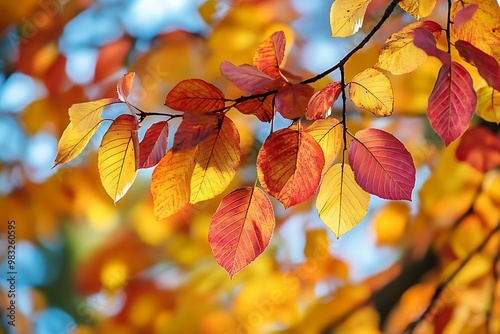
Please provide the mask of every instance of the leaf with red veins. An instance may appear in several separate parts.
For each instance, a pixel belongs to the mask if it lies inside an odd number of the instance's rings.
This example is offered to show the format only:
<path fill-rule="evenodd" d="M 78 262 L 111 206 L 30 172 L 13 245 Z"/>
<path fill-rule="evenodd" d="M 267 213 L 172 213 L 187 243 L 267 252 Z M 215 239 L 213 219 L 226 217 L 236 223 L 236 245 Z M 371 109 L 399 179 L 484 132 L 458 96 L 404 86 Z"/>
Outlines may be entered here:
<path fill-rule="evenodd" d="M 155 166 L 163 157 L 166 153 L 167 149 L 168 135 L 168 121 L 162 121 L 154 124 L 149 128 L 147 130 L 143 139 L 140 143 L 139 148 L 139 168 L 149 168 Z"/>
<path fill-rule="evenodd" d="M 203 112 L 208 113 L 221 110 L 225 107 L 225 97 L 221 90 L 206 81 L 199 79 L 190 79 L 179 82 L 168 94 L 165 103 L 165 105 L 172 109 L 184 112 Z"/>
<path fill-rule="evenodd" d="M 286 40 L 285 35 L 283 31 L 275 32 L 268 38 L 260 44 L 253 58 L 253 63 L 256 68 L 273 78 L 277 79 L 281 76 L 279 67 L 283 61 L 285 52 Z"/>
<path fill-rule="evenodd" d="M 315 93 L 311 98 L 308 103 L 306 115 L 306 119 L 309 120 L 323 119 L 328 117 L 329 111 L 333 104 L 338 98 L 341 92 L 341 86 L 340 82 L 332 82 L 325 87 L 321 90 Z"/>
<path fill-rule="evenodd" d="M 275 102 L 277 111 L 284 117 L 288 119 L 295 119 L 300 117 L 305 114 L 308 103 L 314 93 L 314 90 L 311 86 L 303 84 L 298 84 L 296 85 L 286 86 L 280 89 L 277 94 Z"/>
<path fill-rule="evenodd" d="M 236 105 L 236 109 L 242 113 L 248 115 L 255 115 L 260 121 L 265 122 L 270 122 L 274 115 L 273 110 L 273 101 L 274 95 L 267 95 L 267 96 L 256 98 L 251 99 L 240 102 Z M 264 91 L 260 91 L 259 93 L 264 93 Z"/>
<path fill-rule="evenodd" d="M 121 77 L 118 82 L 117 87 L 117 93 L 120 100 L 124 102 L 128 103 L 128 97 L 132 88 L 133 81 L 135 76 L 135 72 L 129 72 Z"/>
<path fill-rule="evenodd" d="M 223 76 L 230 81 L 239 88 L 249 94 L 253 94 L 254 92 L 265 89 L 267 85 L 268 85 L 275 81 L 275 79 L 264 73 L 252 65 L 246 64 L 241 65 L 237 66 L 227 61 L 223 61 L 220 66 L 220 70 Z"/>

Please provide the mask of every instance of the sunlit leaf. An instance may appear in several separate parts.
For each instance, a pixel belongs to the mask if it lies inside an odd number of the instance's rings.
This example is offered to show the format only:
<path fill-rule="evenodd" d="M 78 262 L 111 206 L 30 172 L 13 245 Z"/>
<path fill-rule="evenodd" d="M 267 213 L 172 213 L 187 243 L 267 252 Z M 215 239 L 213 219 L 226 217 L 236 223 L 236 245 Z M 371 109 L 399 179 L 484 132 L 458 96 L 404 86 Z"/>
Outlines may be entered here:
<path fill-rule="evenodd" d="M 95 101 L 73 104 L 69 109 L 69 115 L 73 130 L 76 131 L 82 131 L 90 129 L 94 127 L 101 122 L 101 114 L 104 108 L 112 104 L 120 102 L 117 98 L 106 98 Z"/>
<path fill-rule="evenodd" d="M 54 163 L 54 167 L 61 164 L 71 161 L 81 153 L 97 130 L 102 121 L 101 121 L 89 129 L 78 131 L 74 130 L 72 121 L 70 122 L 64 131 L 59 141 L 58 146 L 58 152 Z"/>
<path fill-rule="evenodd" d="M 366 191 L 385 199 L 398 200 L 411 200 L 411 194 L 415 184 L 416 170 L 411 155 L 400 141 L 391 134 L 381 130 L 370 128 L 357 132 L 354 139 L 351 143 L 348 154 L 349 162 L 354 172 L 356 182 Z"/>
<path fill-rule="evenodd" d="M 147 130 L 142 141 L 140 142 L 139 149 L 139 168 L 147 168 L 152 167 L 158 163 L 165 154 L 167 150 L 168 132 L 168 121 L 162 121 L 154 124 L 149 128 Z"/>
<path fill-rule="evenodd" d="M 476 113 L 482 118 L 487 121 L 491 122 L 500 123 L 500 93 L 496 90 L 489 86 L 485 86 L 480 89 L 477 93 L 477 102 Z"/>
<path fill-rule="evenodd" d="M 330 24 L 332 37 L 347 37 L 356 33 L 362 25 L 364 17 L 367 7 L 371 0 L 335 0 L 332 5 L 330 11 Z"/>
<path fill-rule="evenodd" d="M 322 173 L 323 175 L 330 168 L 343 146 L 343 127 L 337 119 L 329 118 L 327 119 L 319 119 L 312 123 L 305 131 L 311 135 L 321 147 L 323 151 L 325 159 L 325 164 Z"/>
<path fill-rule="evenodd" d="M 135 72 L 129 72 L 121 77 L 117 85 L 117 93 L 120 100 L 124 102 L 127 102 L 132 86 L 135 74 Z"/>
<path fill-rule="evenodd" d="M 459 161 L 464 161 L 479 171 L 484 173 L 493 168 L 500 166 L 500 136 L 481 126 L 477 126 L 465 132 L 460 141 L 460 143 L 456 151 L 456 156 Z"/>
<path fill-rule="evenodd" d="M 231 63 L 227 61 L 223 61 L 220 66 L 220 70 L 223 76 L 229 80 L 235 85 L 242 90 L 250 94 L 263 89 L 274 81 L 274 79 L 268 75 L 251 65 L 245 64 L 238 66 L 236 66 Z"/>
<path fill-rule="evenodd" d="M 240 162 L 240 139 L 238 131 L 235 125 L 228 117 L 222 116 L 224 118 L 220 122 L 219 128 L 198 144 L 198 150 L 195 157 L 196 161 L 191 181 L 191 188 L 190 203 L 195 203 L 212 198 L 224 191 L 233 179 Z"/>
<path fill-rule="evenodd" d="M 291 119 L 295 119 L 305 114 L 308 103 L 311 97 L 314 93 L 314 90 L 311 86 L 303 84 L 293 85 L 287 86 L 279 90 L 276 96 L 275 100 L 276 108 L 281 115 L 286 118 Z"/>
<path fill-rule="evenodd" d="M 473 115 L 477 100 L 475 92 L 472 86 L 472 79 L 470 75 L 464 67 L 458 63 L 452 62 L 451 66 L 443 65 L 440 70 L 433 90 L 429 98 L 427 113 L 431 125 L 447 145 L 462 135 L 468 127 Z"/>
<path fill-rule="evenodd" d="M 421 22 L 415 22 L 406 26 L 399 31 L 389 36 L 379 54 L 378 62 L 375 66 L 382 69 L 390 71 L 393 74 L 398 75 L 408 73 L 419 67 L 427 58 L 427 54 L 413 43 L 414 34 L 415 28 L 423 28 L 431 32 L 434 36 L 436 40 L 439 38 L 442 28 L 439 24 L 433 21 L 423 21 Z"/>
<path fill-rule="evenodd" d="M 138 164 L 138 123 L 136 118 L 131 115 L 121 115 L 115 119 L 108 130 L 105 134 L 98 150 L 98 167 L 102 185 L 110 197 L 116 202 L 124 196 L 134 181 L 137 174 Z"/>
<path fill-rule="evenodd" d="M 226 196 L 222 201 L 212 219 L 209 228 L 209 234 L 208 239 L 214 256 L 218 264 L 224 268 L 228 273 L 231 278 L 242 269 L 257 258 L 268 246 L 272 236 L 275 224 L 274 212 L 270 201 L 266 194 L 259 188 L 251 187 L 237 189 Z"/>
<path fill-rule="evenodd" d="M 381 72 L 373 68 L 368 68 L 355 76 L 349 85 L 349 94 L 352 101 L 357 107 L 365 109 L 371 112 L 377 116 L 388 116 L 393 113 L 394 105 L 394 100 L 392 86 L 390 80 Z"/>
<path fill-rule="evenodd" d="M 315 93 L 310 99 L 308 103 L 306 115 L 306 119 L 309 120 L 323 119 L 327 117 L 330 109 L 333 105 L 340 95 L 341 91 L 341 86 L 340 82 L 332 82 L 319 91 Z"/>
<path fill-rule="evenodd" d="M 176 132 L 174 138 L 173 150 L 176 151 L 185 150 L 196 146 L 207 137 L 216 132 L 219 125 L 219 118 L 217 114 L 208 113 L 210 114 L 194 112 L 188 112 L 183 115 L 183 119 Z"/>
<path fill-rule="evenodd" d="M 255 53 L 253 59 L 253 63 L 255 67 L 264 73 L 275 79 L 281 76 L 279 68 L 284 58 L 285 48 L 286 44 L 286 40 L 285 35 L 283 31 L 276 31 L 271 36 L 261 43 Z"/>
<path fill-rule="evenodd" d="M 433 56 L 439 59 L 444 65 L 449 66 L 451 59 L 450 55 L 446 52 L 440 49 L 436 45 L 436 40 L 435 36 L 429 30 L 422 28 L 416 28 L 414 31 L 414 37 L 413 41 L 414 45 L 426 52 L 428 56 Z"/>
<path fill-rule="evenodd" d="M 257 159 L 257 172 L 259 180 L 265 190 L 271 195 L 279 200 L 286 208 L 302 202 L 311 197 L 316 191 L 319 184 L 324 163 L 323 151 L 317 142 L 307 133 L 301 130 L 297 131 L 286 128 L 275 132 L 266 139 L 259 152 Z"/>
<path fill-rule="evenodd" d="M 165 105 L 175 110 L 186 112 L 194 111 L 195 112 L 211 112 L 223 109 L 225 105 L 225 98 L 223 92 L 213 85 L 201 79 L 189 79 L 179 82 L 168 94 L 165 103 Z"/>
<path fill-rule="evenodd" d="M 454 31 L 459 31 L 464 24 L 472 19 L 478 8 L 477 4 L 471 4 L 457 11 L 453 19 L 453 25 Z"/>
<path fill-rule="evenodd" d="M 465 41 L 460 40 L 455 42 L 455 47 L 459 53 L 461 57 L 465 59 L 467 62 L 472 63 L 476 66 L 480 75 L 484 78 L 488 85 L 492 87 L 498 91 L 500 91 L 500 67 L 497 61 L 491 56 L 487 54 L 475 47 L 471 44 Z"/>
<path fill-rule="evenodd" d="M 153 172 L 151 182 L 151 192 L 153 197 L 154 207 L 154 211 L 157 219 L 164 219 L 176 213 L 189 203 L 190 199 L 190 189 L 191 179 L 195 165 L 195 155 L 197 150 L 197 146 L 177 152 L 170 150 L 160 161 Z"/>
<path fill-rule="evenodd" d="M 410 206 L 404 202 L 390 201 L 373 216 L 373 223 L 376 236 L 376 241 L 377 245 L 389 245 L 396 246 L 403 240 L 408 222 L 410 217 Z"/>
<path fill-rule="evenodd" d="M 345 164 L 342 169 L 342 164 L 338 163 L 329 169 L 325 175 L 319 189 L 316 201 L 316 207 L 319 213 L 321 220 L 330 228 L 337 238 L 350 230 L 362 221 L 368 209 L 370 196 L 355 182 L 353 172 L 350 166 Z"/>
<path fill-rule="evenodd" d="M 418 20 L 418 19 L 429 16 L 433 11 L 436 4 L 436 0 L 402 0 L 399 4 L 400 7 Z"/>
<path fill-rule="evenodd" d="M 238 103 L 236 107 L 241 113 L 248 115 L 255 115 L 260 121 L 264 122 L 268 122 L 272 119 L 274 115 L 273 108 L 273 103 L 274 95 L 266 95 L 268 96 L 251 99 Z"/>

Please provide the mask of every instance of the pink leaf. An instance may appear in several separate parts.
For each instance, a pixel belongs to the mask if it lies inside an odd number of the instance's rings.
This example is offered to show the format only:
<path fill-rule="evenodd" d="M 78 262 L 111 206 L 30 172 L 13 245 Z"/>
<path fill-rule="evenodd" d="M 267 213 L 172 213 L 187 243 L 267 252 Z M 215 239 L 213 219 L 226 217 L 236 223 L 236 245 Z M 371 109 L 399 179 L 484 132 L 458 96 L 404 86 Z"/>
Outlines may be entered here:
<path fill-rule="evenodd" d="M 168 131 L 168 121 L 162 121 L 152 125 L 150 128 L 148 128 L 144 137 L 139 146 L 139 151 L 140 155 L 139 160 L 139 168 L 147 168 L 155 166 L 163 157 L 166 153 L 167 149 Z"/>
<path fill-rule="evenodd" d="M 300 117 L 305 114 L 306 108 L 311 97 L 314 93 L 314 90 L 311 86 L 303 84 L 298 84 L 296 85 L 286 86 L 279 90 L 276 96 L 275 102 L 276 108 L 281 114 L 284 117 L 292 120 Z"/>
<path fill-rule="evenodd" d="M 341 86 L 340 82 L 332 82 L 322 89 L 314 94 L 309 101 L 306 114 L 306 119 L 310 120 L 323 119 L 329 116 L 326 114 L 340 95 L 341 91 Z"/>
<path fill-rule="evenodd" d="M 431 125 L 447 145 L 462 135 L 468 127 L 473 115 L 477 100 L 476 94 L 472 84 L 472 79 L 470 75 L 464 67 L 456 62 L 452 62 L 451 67 L 444 65 L 440 69 L 437 80 L 429 99 L 427 113 Z"/>
<path fill-rule="evenodd" d="M 437 48 L 436 43 L 435 35 L 428 30 L 423 28 L 417 28 L 414 32 L 414 36 L 413 43 L 418 47 L 425 51 L 429 56 L 433 56 L 437 58 L 445 65 L 449 65 L 451 60 L 450 55 L 444 51 Z"/>
<path fill-rule="evenodd" d="M 455 46 L 457 50 L 460 54 L 467 62 L 472 63 L 477 67 L 479 73 L 486 81 L 488 85 L 492 87 L 498 91 L 500 91 L 500 67 L 497 61 L 491 56 L 477 48 L 471 44 L 465 41 L 460 40 L 455 42 Z"/>
<path fill-rule="evenodd" d="M 415 179 L 416 171 L 411 154 L 406 149 L 402 143 L 392 135 L 382 130 L 369 128 L 358 132 L 351 143 L 348 154 L 348 160 L 354 172 L 356 182 L 366 191 L 385 199 L 398 200 L 411 200 L 411 194 L 415 184 Z"/>
<path fill-rule="evenodd" d="M 223 61 L 220 66 L 220 70 L 223 76 L 229 80 L 235 85 L 242 90 L 250 94 L 263 89 L 275 80 L 255 67 L 251 65 L 245 64 L 237 66 L 227 61 Z"/>
<path fill-rule="evenodd" d="M 218 264 L 224 268 L 229 274 L 231 278 L 242 269 L 257 258 L 269 245 L 273 232 L 275 224 L 274 212 L 270 201 L 266 194 L 259 188 L 251 187 L 247 187 L 237 189 L 226 196 L 222 201 L 212 219 L 209 227 L 208 240 L 212 250 L 214 257 Z"/>
<path fill-rule="evenodd" d="M 453 27 L 455 32 L 459 30 L 466 22 L 470 21 L 476 12 L 478 8 L 478 4 L 470 4 L 457 12 L 453 20 Z"/>

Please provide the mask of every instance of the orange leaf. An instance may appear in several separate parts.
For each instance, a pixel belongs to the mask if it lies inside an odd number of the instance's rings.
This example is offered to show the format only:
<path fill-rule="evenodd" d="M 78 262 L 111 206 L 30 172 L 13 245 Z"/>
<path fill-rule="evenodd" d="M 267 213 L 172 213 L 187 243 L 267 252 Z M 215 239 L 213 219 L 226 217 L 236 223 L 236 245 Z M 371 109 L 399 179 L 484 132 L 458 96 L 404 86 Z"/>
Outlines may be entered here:
<path fill-rule="evenodd" d="M 268 137 L 263 144 L 259 152 L 257 159 L 257 172 L 259 180 L 266 191 L 271 195 L 279 200 L 286 208 L 302 202 L 311 197 L 316 191 L 320 182 L 321 174 L 324 164 L 324 156 L 321 148 L 311 135 L 301 130 L 297 131 L 286 128 L 275 132 Z"/>
<path fill-rule="evenodd" d="M 167 150 L 168 132 L 168 121 L 162 121 L 154 124 L 149 128 L 148 128 L 144 137 L 139 146 L 140 157 L 139 158 L 139 168 L 147 168 L 152 167 L 158 163 L 165 154 Z"/>
<path fill-rule="evenodd" d="M 137 120 L 134 116 L 128 115 L 121 115 L 115 119 L 104 136 L 101 145 L 98 150 L 98 165 L 101 181 L 108 195 L 113 199 L 115 203 L 124 196 L 134 181 L 137 174 L 138 160 L 138 133 L 137 135 L 138 124 Z"/>
<path fill-rule="evenodd" d="M 217 114 L 209 114 L 193 112 L 183 114 L 183 119 L 175 135 L 173 149 L 175 151 L 183 150 L 191 148 L 199 144 L 203 140 L 215 132 L 219 125 L 219 118 Z"/>
<path fill-rule="evenodd" d="M 292 120 L 300 117 L 305 114 L 306 109 L 309 101 L 311 97 L 314 93 L 314 90 L 311 86 L 303 84 L 294 85 L 286 86 L 278 91 L 275 100 L 276 108 L 280 114 L 284 117 Z"/>
<path fill-rule="evenodd" d="M 380 117 L 383 116 L 388 116 L 392 114 L 394 109 L 394 100 L 392 86 L 389 79 L 381 72 L 373 68 L 368 68 L 355 76 L 349 86 L 349 94 L 352 101 L 357 107 L 365 109 Z"/>
<path fill-rule="evenodd" d="M 323 175 L 330 168 L 341 150 L 343 143 L 343 127 L 337 119 L 327 118 L 329 119 L 319 119 L 312 123 L 305 131 L 311 135 L 320 146 L 323 151 L 325 159 L 325 164 L 322 173 Z"/>
<path fill-rule="evenodd" d="M 459 161 L 464 161 L 479 171 L 484 173 L 493 168 L 500 166 L 500 135 L 493 133 L 485 127 L 477 126 L 465 132 L 456 151 L 456 156 Z"/>
<path fill-rule="evenodd" d="M 101 122 L 101 114 L 104 108 L 112 104 L 120 102 L 120 100 L 113 98 L 106 98 L 95 101 L 73 104 L 69 109 L 69 114 L 72 125 L 74 131 L 81 131 L 90 129 L 94 127 Z"/>
<path fill-rule="evenodd" d="M 218 129 L 198 144 L 198 150 L 195 156 L 196 162 L 191 181 L 191 188 L 190 203 L 195 203 L 213 198 L 221 193 L 227 188 L 234 177 L 240 162 L 240 139 L 238 131 L 232 120 L 223 115 Z"/>
<path fill-rule="evenodd" d="M 251 99 L 241 102 L 236 105 L 237 110 L 244 114 L 249 115 L 249 114 L 254 115 L 262 122 L 269 122 L 273 117 L 273 96 L 269 95 L 262 98 Z"/>
<path fill-rule="evenodd" d="M 212 112 L 222 110 L 225 105 L 225 98 L 223 92 L 213 85 L 201 79 L 190 79 L 179 82 L 168 94 L 165 103 L 166 106 L 175 110 L 186 112 L 194 111 L 195 112 Z"/>
<path fill-rule="evenodd" d="M 341 86 L 340 82 L 332 82 L 319 91 L 315 93 L 311 98 L 308 103 L 306 115 L 306 119 L 308 120 L 323 119 L 327 117 L 331 108 L 340 95 L 341 91 Z"/>
<path fill-rule="evenodd" d="M 100 121 L 90 129 L 78 131 L 73 128 L 73 123 L 70 122 L 67 127 L 64 131 L 59 141 L 58 146 L 58 152 L 54 163 L 54 167 L 61 164 L 71 161 L 81 153 L 97 130 L 102 121 Z"/>
<path fill-rule="evenodd" d="M 255 67 L 264 73 L 275 79 L 279 78 L 281 76 L 279 68 L 284 58 L 285 48 L 286 44 L 286 40 L 285 35 L 283 31 L 276 31 L 272 35 L 260 44 L 253 58 L 253 63 Z"/>
<path fill-rule="evenodd" d="M 117 91 L 119 99 L 124 102 L 127 102 L 128 97 L 130 93 L 135 75 L 135 72 L 129 72 L 121 77 L 117 85 Z"/>
<path fill-rule="evenodd" d="M 237 189 L 226 196 L 222 201 L 212 219 L 209 228 L 209 233 L 208 238 L 214 257 L 218 264 L 226 270 L 231 278 L 237 273 L 258 257 L 266 248 L 269 244 L 272 236 L 275 224 L 274 212 L 270 201 L 266 194 L 259 188 L 251 187 Z"/>
<path fill-rule="evenodd" d="M 198 147 L 192 147 L 185 150 L 174 152 L 173 150 L 169 150 L 166 155 L 162 158 L 153 172 L 151 183 L 151 192 L 153 197 L 154 211 L 157 219 L 164 219 L 176 213 L 189 203 L 190 199 L 190 185 L 195 163 L 195 155 Z"/>

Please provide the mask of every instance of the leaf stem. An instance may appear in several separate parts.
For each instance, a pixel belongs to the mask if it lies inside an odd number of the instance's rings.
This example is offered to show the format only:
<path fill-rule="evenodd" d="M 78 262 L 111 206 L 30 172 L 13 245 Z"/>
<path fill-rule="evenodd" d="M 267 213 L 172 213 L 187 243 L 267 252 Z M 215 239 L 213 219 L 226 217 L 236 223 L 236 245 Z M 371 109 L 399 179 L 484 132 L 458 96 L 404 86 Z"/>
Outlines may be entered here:
<path fill-rule="evenodd" d="M 451 54 L 451 13 L 452 2 L 451 0 L 447 0 L 447 26 L 446 30 L 447 48 L 447 53 L 450 54 Z"/>

